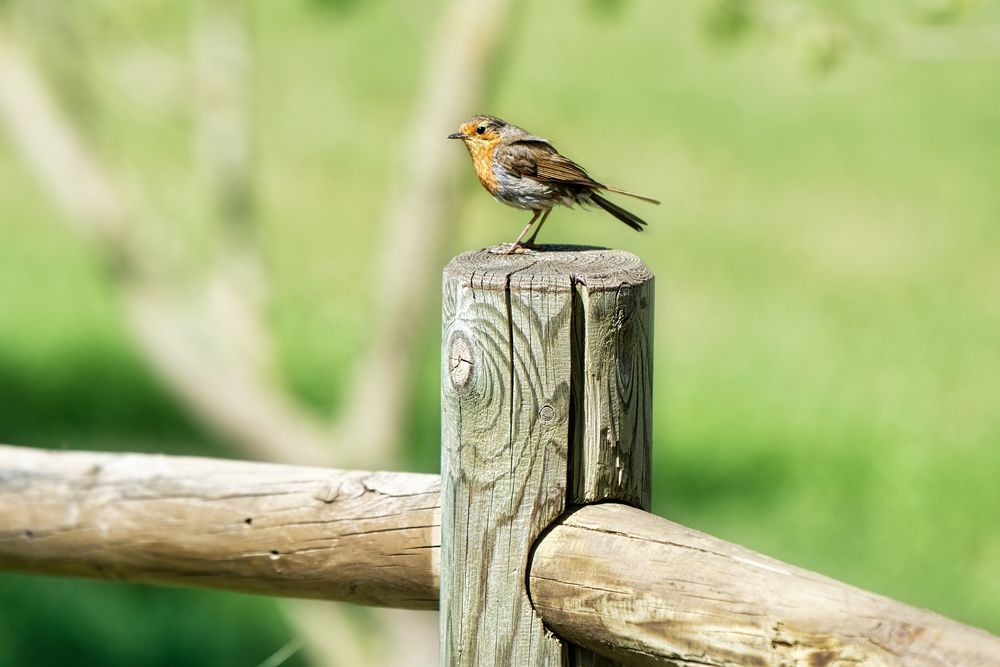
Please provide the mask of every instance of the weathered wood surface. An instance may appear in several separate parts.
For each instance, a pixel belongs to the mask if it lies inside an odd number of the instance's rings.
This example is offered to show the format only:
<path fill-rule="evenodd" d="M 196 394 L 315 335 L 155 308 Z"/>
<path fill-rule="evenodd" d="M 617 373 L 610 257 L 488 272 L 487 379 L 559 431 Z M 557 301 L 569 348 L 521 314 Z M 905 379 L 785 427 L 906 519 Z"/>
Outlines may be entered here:
<path fill-rule="evenodd" d="M 570 503 L 585 504 L 612 499 L 648 510 L 651 500 L 653 301 L 653 275 L 639 258 L 628 253 L 616 252 L 589 259 L 586 272 L 576 269 L 572 275 L 574 296 L 573 313 L 573 376 L 574 419 L 570 466 Z"/>
<path fill-rule="evenodd" d="M 556 633 L 582 646 L 633 664 L 836 667 L 863 665 L 904 665 L 916 667 L 1000 666 L 1000 637 L 781 562 L 624 505 L 600 504 L 579 508 L 561 520 L 537 545 L 530 568 L 530 589 L 536 610 Z"/>
<path fill-rule="evenodd" d="M 407 473 L 357 472 L 200 458 L 52 451 L 0 446 L 0 569 L 224 589 L 277 595 L 342 600 L 364 604 L 430 610 L 438 606 L 439 477 Z"/>
<path fill-rule="evenodd" d="M 485 250 L 459 255 L 445 269 L 443 292 L 442 447 L 442 647 L 444 664 L 473 665 L 513 664 L 530 665 L 599 664 L 552 637 L 533 610 L 526 590 L 525 571 L 531 546 L 543 529 L 563 512 L 569 499 L 619 499 L 646 506 L 649 498 L 649 464 L 651 273 L 636 256 L 618 251 L 549 246 L 544 251 L 507 255 Z"/>
<path fill-rule="evenodd" d="M 544 527 L 563 512 L 566 497 L 570 393 L 570 290 L 567 276 L 531 269 L 539 263 L 526 256 L 480 254 L 455 258 L 445 270 L 443 289 L 442 452 L 442 577 L 441 665 L 562 665 L 564 646 L 547 633 L 527 597 L 525 575 L 530 547 Z"/>
<path fill-rule="evenodd" d="M 465 665 L 555 665 L 598 662 L 550 636 L 530 604 L 524 575 L 531 547 L 542 530 L 562 513 L 570 500 L 620 499 L 647 507 L 649 500 L 650 343 L 652 274 L 636 256 L 617 251 L 547 246 L 544 252 L 507 255 L 484 250 L 457 256 L 444 271 L 442 378 L 442 525 L 442 663 Z"/>

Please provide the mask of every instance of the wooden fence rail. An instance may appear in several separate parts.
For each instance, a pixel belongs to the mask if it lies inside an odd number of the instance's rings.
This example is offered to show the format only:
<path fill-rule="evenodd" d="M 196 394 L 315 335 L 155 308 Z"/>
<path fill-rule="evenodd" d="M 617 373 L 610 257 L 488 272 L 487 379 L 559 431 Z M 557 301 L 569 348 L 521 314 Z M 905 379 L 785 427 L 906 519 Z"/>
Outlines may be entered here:
<path fill-rule="evenodd" d="M 220 589 L 281 596 L 318 598 L 415 609 L 438 608 L 440 505 L 438 476 L 406 473 L 358 472 L 185 457 L 50 451 L 0 445 L 0 569 Z M 723 665 L 1000 665 L 1000 637 L 793 567 L 622 504 L 604 503 L 577 508 L 559 519 L 535 544 L 529 567 L 530 600 L 544 623 L 556 633 L 595 652 L 632 664 Z"/>
<path fill-rule="evenodd" d="M 803 665 L 811 667 L 858 665 L 910 665 L 915 666 L 1000 665 L 1000 638 L 924 611 L 790 565 L 633 508 L 614 504 L 587 505 L 568 514 L 537 544 L 531 566 L 531 591 L 537 612 L 557 634 L 600 653 L 634 664 L 714 665 Z"/>
<path fill-rule="evenodd" d="M 203 587 L 419 609 L 440 608 L 442 661 L 449 665 L 536 665 L 604 667 L 620 663 L 686 666 L 799 665 L 813 667 L 857 665 L 974 666 L 1000 665 L 1000 637 L 777 561 L 650 514 L 651 401 L 653 276 L 637 257 L 616 251 L 552 247 L 541 253 L 467 253 L 451 261 L 444 274 L 442 361 L 442 475 L 349 471 L 181 457 L 46 451 L 0 446 L 0 569 Z"/>
<path fill-rule="evenodd" d="M 408 473 L 355 472 L 271 464 L 158 455 L 63 452 L 0 446 L 0 569 L 214 588 L 284 596 L 343 600 L 362 604 L 417 609 L 438 608 L 439 477 Z"/>

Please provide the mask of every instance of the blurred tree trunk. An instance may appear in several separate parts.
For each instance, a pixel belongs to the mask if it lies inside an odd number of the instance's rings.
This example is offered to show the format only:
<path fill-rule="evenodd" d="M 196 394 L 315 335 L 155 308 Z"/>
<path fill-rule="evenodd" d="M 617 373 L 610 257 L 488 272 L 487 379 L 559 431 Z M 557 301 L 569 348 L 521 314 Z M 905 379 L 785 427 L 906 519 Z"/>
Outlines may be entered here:
<path fill-rule="evenodd" d="M 338 434 L 348 442 L 365 443 L 365 467 L 379 467 L 392 459 L 399 440 L 399 427 L 404 418 L 404 402 L 413 368 L 415 335 L 428 317 L 429 305 L 437 302 L 439 290 L 438 270 L 448 258 L 447 232 L 452 229 L 459 209 L 452 192 L 458 168 L 465 166 L 462 153 L 443 138 L 467 117 L 476 114 L 494 82 L 502 48 L 508 43 L 517 1 L 513 0 L 452 0 L 430 42 L 431 46 L 408 132 L 401 172 L 391 181 L 398 184 L 390 196 L 383 223 L 382 244 L 375 259 L 377 290 L 373 302 L 383 305 L 372 328 L 377 334 L 354 371 L 353 389 L 341 409 Z M 470 26 L 469 17 L 489 17 Z M 437 307 L 430 309 L 437 319 Z"/>

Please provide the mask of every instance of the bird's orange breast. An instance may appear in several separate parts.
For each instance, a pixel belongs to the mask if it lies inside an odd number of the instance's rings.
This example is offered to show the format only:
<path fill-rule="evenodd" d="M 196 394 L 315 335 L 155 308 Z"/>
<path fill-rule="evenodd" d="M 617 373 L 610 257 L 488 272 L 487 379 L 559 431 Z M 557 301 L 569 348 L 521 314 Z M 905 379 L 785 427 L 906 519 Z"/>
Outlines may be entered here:
<path fill-rule="evenodd" d="M 498 188 L 498 183 L 493 171 L 493 163 L 495 152 L 500 142 L 498 140 L 485 145 L 470 147 L 470 152 L 475 170 L 480 181 L 484 188 L 492 194 L 495 194 Z"/>

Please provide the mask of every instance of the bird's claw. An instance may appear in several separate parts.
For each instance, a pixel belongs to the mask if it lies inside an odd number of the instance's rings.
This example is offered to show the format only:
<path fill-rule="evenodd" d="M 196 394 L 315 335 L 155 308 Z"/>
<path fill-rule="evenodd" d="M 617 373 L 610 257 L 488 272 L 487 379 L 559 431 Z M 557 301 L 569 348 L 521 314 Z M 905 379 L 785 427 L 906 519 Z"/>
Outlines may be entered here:
<path fill-rule="evenodd" d="M 526 244 L 514 243 L 510 243 L 506 244 L 502 244 L 490 250 L 495 254 L 513 255 L 516 254 L 533 254 L 535 251 Z"/>

